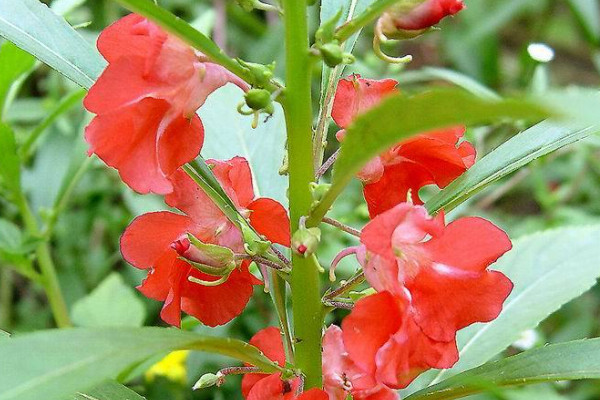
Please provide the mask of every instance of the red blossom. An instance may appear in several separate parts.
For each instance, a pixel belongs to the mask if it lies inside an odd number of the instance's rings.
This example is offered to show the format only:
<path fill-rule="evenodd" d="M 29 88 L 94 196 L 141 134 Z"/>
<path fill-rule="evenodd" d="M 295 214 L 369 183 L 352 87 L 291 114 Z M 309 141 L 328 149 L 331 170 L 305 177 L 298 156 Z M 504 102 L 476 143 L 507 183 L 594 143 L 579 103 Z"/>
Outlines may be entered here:
<path fill-rule="evenodd" d="M 358 177 L 364 184 L 363 192 L 372 218 L 406 200 L 410 192 L 412 201 L 417 204 L 422 204 L 418 194 L 419 190 L 426 185 L 435 184 L 442 189 L 473 165 L 475 160 L 475 148 L 466 141 L 459 143 L 465 132 L 464 127 L 455 127 L 442 130 L 424 133 L 398 143 L 371 161 L 359 172 Z M 378 81 L 363 79 L 357 74 L 339 81 L 332 113 L 333 120 L 344 130 L 356 116 L 374 106 L 387 96 L 395 92 L 396 81 L 389 79 Z M 339 131 L 338 138 L 342 141 L 345 131 Z"/>
<path fill-rule="evenodd" d="M 168 204 L 181 210 L 185 215 L 168 212 L 149 213 L 136 218 L 121 237 L 121 250 L 124 258 L 137 268 L 150 270 L 148 276 L 138 288 L 145 296 L 165 302 L 160 316 L 168 323 L 179 327 L 181 310 L 194 316 L 207 325 L 214 326 L 224 324 L 241 313 L 252 294 L 252 286 L 261 282 L 248 272 L 249 261 L 242 262 L 231 274 L 226 282 L 214 287 L 203 286 L 188 280 L 190 276 L 207 281 L 216 281 L 217 277 L 203 274 L 178 256 L 189 249 L 186 236 L 189 232 L 202 242 L 227 247 L 238 253 L 244 252 L 241 232 L 198 187 L 183 171 L 179 170 L 173 176 L 174 192 L 165 198 Z M 271 208 L 252 210 L 253 218 L 249 222 L 258 221 L 255 229 L 272 241 L 289 246 L 289 220 L 283 206 L 270 199 L 254 199 L 250 168 L 245 159 L 238 157 L 228 161 L 207 160 L 212 167 L 216 177 L 224 188 L 231 196 L 242 215 L 248 215 L 250 207 L 257 202 L 270 200 Z M 277 225 L 278 231 L 261 230 L 258 226 Z"/>
<path fill-rule="evenodd" d="M 204 133 L 202 124 L 195 112 L 213 91 L 231 81 L 245 90 L 246 86 L 241 80 L 176 38 L 169 35 L 156 25 L 138 15 L 130 14 L 111 25 L 102 32 L 98 40 L 98 48 L 108 62 L 108 66 L 90 90 L 84 101 L 85 107 L 97 116 L 86 129 L 86 139 L 90 145 L 89 154 L 96 153 L 104 162 L 118 170 L 123 181 L 138 192 L 166 194 L 172 191 L 172 185 L 168 178 L 179 167 L 197 156 L 203 144 Z"/>
<path fill-rule="evenodd" d="M 392 11 L 388 13 L 396 29 L 407 30 L 421 30 L 429 28 L 439 23 L 444 17 L 455 15 L 466 7 L 462 0 L 426 0 L 407 13 L 397 12 Z"/>
<path fill-rule="evenodd" d="M 430 218 L 423 207 L 403 203 L 376 217 L 362 229 L 361 240 L 366 249 L 365 275 L 370 284 L 378 291 L 389 291 L 398 296 L 404 296 L 408 290 L 411 298 L 411 306 L 415 311 L 415 321 L 425 334 L 434 340 L 447 342 L 453 340 L 457 331 L 473 323 L 491 321 L 499 315 L 504 301 L 512 290 L 512 282 L 500 272 L 487 270 L 489 266 L 512 247 L 510 239 L 503 231 L 484 219 L 475 217 L 460 218 L 445 227 L 443 217 Z"/>

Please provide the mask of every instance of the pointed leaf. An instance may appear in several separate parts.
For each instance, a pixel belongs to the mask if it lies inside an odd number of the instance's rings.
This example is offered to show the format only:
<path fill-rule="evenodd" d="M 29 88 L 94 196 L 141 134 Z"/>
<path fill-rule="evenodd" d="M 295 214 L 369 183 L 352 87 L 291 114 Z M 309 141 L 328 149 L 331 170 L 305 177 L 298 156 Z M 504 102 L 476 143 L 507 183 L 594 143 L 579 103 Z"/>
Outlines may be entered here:
<path fill-rule="evenodd" d="M 73 396 L 72 400 L 145 400 L 145 397 L 140 396 L 139 394 L 119 383 L 114 381 L 107 381 L 93 388 L 93 389 L 78 393 Z"/>

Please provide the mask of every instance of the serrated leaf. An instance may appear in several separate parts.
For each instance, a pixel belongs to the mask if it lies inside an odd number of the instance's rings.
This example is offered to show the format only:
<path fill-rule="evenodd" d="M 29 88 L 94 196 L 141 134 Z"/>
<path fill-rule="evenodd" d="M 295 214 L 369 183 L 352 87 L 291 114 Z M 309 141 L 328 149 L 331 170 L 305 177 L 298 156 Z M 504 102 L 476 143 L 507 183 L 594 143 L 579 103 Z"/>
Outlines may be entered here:
<path fill-rule="evenodd" d="M 146 311 L 143 303 L 137 296 L 134 290 L 126 284 L 118 273 L 112 273 L 104 280 L 87 296 L 79 300 L 73 305 L 72 314 L 72 319 L 75 325 L 83 327 L 141 327 L 146 317 Z"/>
<path fill-rule="evenodd" d="M 508 175 L 534 160 L 567 145 L 578 141 L 600 130 L 599 126 L 583 128 L 578 124 L 561 124 L 545 121 L 516 135 L 488 154 L 443 190 L 431 198 L 425 205 L 431 214 L 443 209 L 447 212 L 451 210 L 492 183 Z"/>
<path fill-rule="evenodd" d="M 406 400 L 447 400 L 459 398 L 499 387 L 524 385 L 550 381 L 593 379 L 600 379 L 600 338 L 557 344 L 527 351 L 515 356 L 491 363 L 450 378 L 439 384 L 416 393 L 406 398 Z"/>
<path fill-rule="evenodd" d="M 14 337 L 0 342 L 0 400 L 61 400 L 99 384 L 109 379 L 113 379 L 137 364 L 156 354 L 165 353 L 177 350 L 195 350 L 215 353 L 231 357 L 257 366 L 268 372 L 274 372 L 280 369 L 253 346 L 238 340 L 204 336 L 175 329 L 159 328 L 101 328 L 87 329 L 80 328 L 44 331 Z"/>
<path fill-rule="evenodd" d="M 332 186 L 314 211 L 309 222 L 313 223 L 324 215 L 355 174 L 371 159 L 393 145 L 416 134 L 457 125 L 472 125 L 483 124 L 505 119 L 517 120 L 521 119 L 540 120 L 549 116 L 549 111 L 529 101 L 523 100 L 499 100 L 495 101 L 481 98 L 461 90 L 434 90 L 414 96 L 397 95 L 391 96 L 369 111 L 356 118 L 348 129 L 341 147 L 341 151 L 334 168 Z"/>
<path fill-rule="evenodd" d="M 0 122 L 0 149 L 2 149 L 2 153 L 0 157 L 0 181 L 14 194 L 19 193 L 21 185 L 20 180 L 20 161 L 17 154 L 15 136 L 11 128 L 7 125 Z"/>
<path fill-rule="evenodd" d="M 7 39 L 83 87 L 88 88 L 92 85 L 103 69 L 106 63 L 97 50 L 77 33 L 63 18 L 56 14 L 44 4 L 37 0 L 21 0 L 17 1 L 0 1 L 0 35 Z"/>
<path fill-rule="evenodd" d="M 244 116 L 237 112 L 236 105 L 243 101 L 243 91 L 234 85 L 227 85 L 212 94 L 198 112 L 207 133 L 201 154 L 204 158 L 227 159 L 237 156 L 245 157 L 248 161 L 253 173 L 256 196 L 270 197 L 285 205 L 287 201 L 286 193 L 288 184 L 286 176 L 281 176 L 278 172 L 284 160 L 286 138 L 285 121 L 282 108 L 276 103 L 274 114 L 268 118 L 262 114 L 257 129 L 251 129 L 252 117 Z"/>
<path fill-rule="evenodd" d="M 566 303 L 582 294 L 592 287 L 600 275 L 598 264 L 600 257 L 600 226 L 561 228 L 532 235 L 515 241 L 513 249 L 492 265 L 491 269 L 500 271 L 507 275 L 514 284 L 514 289 L 504 304 L 503 310 L 497 319 L 487 324 L 475 324 L 460 331 L 457 337 L 460 359 L 452 369 L 430 372 L 416 380 L 408 389 L 409 393 L 426 386 L 431 382 L 437 383 L 444 378 L 485 363 L 516 341 L 524 331 L 535 328 L 539 323 Z"/>
<path fill-rule="evenodd" d="M 145 400 L 145 397 L 143 397 L 134 391 L 119 383 L 114 381 L 107 381 L 97 386 L 90 390 L 75 394 L 72 398 L 72 400 Z"/>

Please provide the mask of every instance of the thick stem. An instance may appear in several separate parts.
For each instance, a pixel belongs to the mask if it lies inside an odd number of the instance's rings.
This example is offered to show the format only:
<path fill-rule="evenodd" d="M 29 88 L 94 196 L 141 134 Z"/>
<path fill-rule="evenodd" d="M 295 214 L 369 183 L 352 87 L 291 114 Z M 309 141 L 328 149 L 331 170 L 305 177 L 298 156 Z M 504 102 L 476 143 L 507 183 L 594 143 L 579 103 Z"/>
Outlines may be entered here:
<path fill-rule="evenodd" d="M 288 138 L 290 212 L 291 216 L 292 232 L 296 231 L 301 217 L 307 215 L 312 201 L 309 184 L 314 178 L 314 171 L 312 159 L 312 118 L 311 95 L 311 64 L 309 52 L 307 17 L 307 0 L 283 0 L 286 50 L 286 78 L 287 94 L 284 105 Z M 322 387 L 321 354 L 322 306 L 320 300 L 320 279 L 318 266 L 315 257 L 305 258 L 297 254 L 293 254 L 292 281 L 291 279 L 295 344 L 295 355 L 296 367 L 300 369 L 305 377 L 306 388 Z"/>

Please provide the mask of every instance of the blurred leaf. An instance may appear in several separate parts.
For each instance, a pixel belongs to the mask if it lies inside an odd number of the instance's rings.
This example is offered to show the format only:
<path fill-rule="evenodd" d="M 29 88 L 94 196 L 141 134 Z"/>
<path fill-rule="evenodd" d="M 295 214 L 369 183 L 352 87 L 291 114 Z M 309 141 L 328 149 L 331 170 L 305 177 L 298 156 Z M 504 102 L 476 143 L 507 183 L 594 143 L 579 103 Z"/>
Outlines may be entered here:
<path fill-rule="evenodd" d="M 597 0 L 568 0 L 575 14 L 580 21 L 588 38 L 592 43 L 597 44 L 600 42 L 600 7 Z"/>
<path fill-rule="evenodd" d="M 270 118 L 263 115 L 256 129 L 251 128 L 251 117 L 242 115 L 237 112 L 236 105 L 243 101 L 243 91 L 234 85 L 227 85 L 212 94 L 198 112 L 207 133 L 203 147 L 202 154 L 204 158 L 227 159 L 237 156 L 245 157 L 248 161 L 253 172 L 255 192 L 256 196 L 269 197 L 275 199 L 285 205 L 288 201 L 286 194 L 288 185 L 286 176 L 279 175 L 278 171 L 284 160 L 286 138 L 285 121 L 282 108 L 276 103 L 274 113 Z"/>
<path fill-rule="evenodd" d="M 23 236 L 20 228 L 16 225 L 9 221 L 4 219 L 0 219 L 0 252 L 6 252 L 16 254 L 21 253 L 22 242 Z"/>
<path fill-rule="evenodd" d="M 85 40 L 63 19 L 38 0 L 21 0 L 17 1 L 0 1 L 0 35 L 36 57 L 78 84 L 82 87 L 89 88 L 100 74 L 106 63 L 97 50 Z"/>
<path fill-rule="evenodd" d="M 535 328 L 538 324 L 564 304 L 577 297 L 592 287 L 600 275 L 598 264 L 600 257 L 600 225 L 590 227 L 561 228 L 531 235 L 514 242 L 514 248 L 493 265 L 491 269 L 500 271 L 507 275 L 514 284 L 514 288 L 504 305 L 503 310 L 497 319 L 487 324 L 474 324 L 458 332 L 457 340 L 460 356 L 459 362 L 450 370 L 433 371 L 422 377 L 409 388 L 409 392 L 424 387 L 430 382 L 438 382 L 442 378 L 483 364 L 515 342 L 524 331 Z"/>
<path fill-rule="evenodd" d="M 218 353 L 258 366 L 266 372 L 273 372 L 280 369 L 253 346 L 238 340 L 203 336 L 190 332 L 184 332 L 176 329 L 154 328 L 97 328 L 93 329 L 70 329 L 43 331 L 12 338 L 8 341 L 0 341 L 0 400 L 60 400 L 77 392 L 84 391 L 108 379 L 114 379 L 134 366 L 155 354 L 179 350 L 193 350 Z"/>
<path fill-rule="evenodd" d="M 73 305 L 72 314 L 72 319 L 75 325 L 83 327 L 128 327 L 126 326 L 137 327 L 142 326 L 146 317 L 146 311 L 143 303 L 136 295 L 135 291 L 125 284 L 122 278 L 118 273 L 114 272 L 103 281 L 87 296 L 79 300 Z"/>
<path fill-rule="evenodd" d="M 114 381 L 108 381 L 97 386 L 90 390 L 88 390 L 83 393 L 78 393 L 73 396 L 72 400 L 143 400 L 146 398 L 141 396 L 137 393 L 123 385 Z"/>
<path fill-rule="evenodd" d="M 406 398 L 406 400 L 417 400 L 454 399 L 504 386 L 512 386 L 532 384 L 548 381 L 591 379 L 600 379 L 600 338 L 551 345 L 544 347 L 527 351 L 518 355 L 484 365 L 478 368 L 467 371 L 421 391 L 417 392 Z"/>
<path fill-rule="evenodd" d="M 451 210 L 492 183 L 517 170 L 532 161 L 542 156 L 550 153 L 562 147 L 582 139 L 591 134 L 600 130 L 598 126 L 587 128 L 565 124 L 560 124 L 544 121 L 524 131 L 513 137 L 488 154 L 443 190 L 431 198 L 425 205 L 431 214 L 443 209 L 447 212 Z"/>
<path fill-rule="evenodd" d="M 3 117 L 3 113 L 10 89 L 14 82 L 31 69 L 35 63 L 35 58 L 26 52 L 20 49 L 10 42 L 4 42 L 0 47 L 0 117 Z"/>
<path fill-rule="evenodd" d="M 85 2 L 87 0 L 54 0 L 51 4 L 51 8 L 56 14 L 61 15 L 65 15 L 69 13 L 74 10 Z"/>
<path fill-rule="evenodd" d="M 10 335 L 9 333 L 4 331 L 0 329 L 0 340 L 7 339 L 11 336 Z"/>
<path fill-rule="evenodd" d="M 2 151 L 0 158 L 0 181 L 15 195 L 20 192 L 21 185 L 20 180 L 20 160 L 17 154 L 15 136 L 11 128 L 7 125 L 0 122 L 0 148 Z"/>
<path fill-rule="evenodd" d="M 462 124 L 471 125 L 489 123 L 504 119 L 516 120 L 520 119 L 539 120 L 549 116 L 549 112 L 531 102 L 523 100 L 502 100 L 494 101 L 483 99 L 461 90 L 433 90 L 415 96 L 395 95 L 388 98 L 375 107 L 355 119 L 349 128 L 341 147 L 341 152 L 334 166 L 332 186 L 315 210 L 313 218 L 321 218 L 327 211 L 341 192 L 365 163 L 391 146 L 414 135 L 428 131 Z"/>

